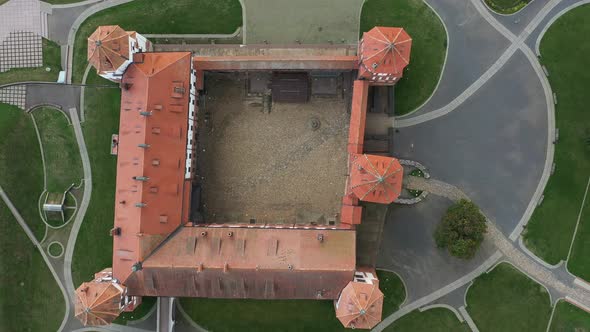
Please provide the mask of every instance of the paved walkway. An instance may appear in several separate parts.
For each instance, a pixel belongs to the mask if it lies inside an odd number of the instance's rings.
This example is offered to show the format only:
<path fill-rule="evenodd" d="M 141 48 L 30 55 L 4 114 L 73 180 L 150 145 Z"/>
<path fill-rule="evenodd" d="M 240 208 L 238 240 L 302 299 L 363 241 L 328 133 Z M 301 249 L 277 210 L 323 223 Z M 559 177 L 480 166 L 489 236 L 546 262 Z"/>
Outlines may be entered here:
<path fill-rule="evenodd" d="M 425 0 L 440 14 L 449 34 L 449 55 L 459 52 L 462 56 L 452 56 L 445 68 L 441 82 L 430 103 L 415 113 L 396 120 L 396 127 L 404 128 L 445 116 L 470 99 L 518 53 L 522 53 L 530 63 L 542 84 L 549 113 L 549 138 L 554 127 L 553 110 L 550 87 L 531 48 L 553 16 L 559 15 L 566 3 L 569 7 L 584 0 L 535 0 L 512 20 L 490 13 L 480 0 L 471 0 L 467 3 L 450 0 Z M 337 1 L 324 0 L 319 4 L 314 0 L 315 16 L 308 14 L 299 21 L 292 19 L 291 13 L 306 13 L 299 3 L 282 0 L 287 5 L 296 7 L 268 7 L 267 3 L 260 0 L 243 0 L 245 21 L 244 37 L 247 42 L 293 43 L 299 41 L 305 43 L 324 43 L 328 42 L 355 43 L 358 39 L 358 19 L 362 2 L 358 0 Z M 560 295 L 568 296 L 583 305 L 590 305 L 588 292 L 534 261 L 513 244 L 506 236 L 491 223 L 490 231 L 487 237 L 498 249 L 471 271 L 453 282 L 406 305 L 397 312 L 387 318 L 375 330 L 380 331 L 391 322 L 412 310 L 421 307 L 446 294 L 465 285 L 492 266 L 504 255 L 516 266 Z M 74 287 L 71 277 L 71 261 L 77 235 L 88 205 L 92 188 L 90 165 L 77 113 L 70 112 L 83 162 L 85 195 L 82 201 L 67 244 L 63 271 L 67 293 L 73 294 Z M 80 24 L 89 16 L 103 9 L 132 0 L 110 0 L 92 5 L 84 10 L 72 23 L 68 33 L 67 43 L 69 47 L 68 68 L 68 82 L 71 82 L 71 60 L 75 34 Z M 547 166 L 553 161 L 552 145 L 548 144 L 544 171 L 527 210 L 512 235 L 518 235 L 532 212 L 533 203 L 544 187 L 548 176 Z M 466 196 L 461 190 L 439 181 L 422 183 L 418 180 L 411 184 L 417 187 L 423 186 L 432 192 L 454 200 Z M 108 329 L 93 328 L 84 330 L 118 331 L 122 327 L 113 327 Z M 276 26 L 283 26 L 285 22 L 289 23 L 285 32 L 277 33 Z M 339 17 L 337 21 L 326 21 L 326 17 Z M 6 201 L 7 197 L 0 188 L 0 195 Z M 349 24 L 342 26 L 342 19 Z M 350 14 L 353 9 L 359 14 Z M 77 330 L 71 326 L 66 330 Z M 315 22 L 325 22 L 318 26 Z M 462 40 L 464 49 L 459 46 Z M 481 47 L 475 46 L 479 42 Z"/>
<path fill-rule="evenodd" d="M 564 278 L 553 271 L 540 264 L 526 254 L 496 228 L 495 223 L 488 219 L 488 232 L 486 238 L 491 240 L 501 253 L 515 266 L 530 277 L 543 285 L 549 287 L 555 297 L 563 298 L 567 297 L 575 301 L 588 310 L 590 310 L 590 291 L 575 284 L 573 278 Z M 445 197 L 455 201 L 462 199 L 468 199 L 467 195 L 453 185 L 432 179 L 428 180 L 423 178 L 408 176 L 405 181 L 405 186 L 410 189 L 423 190 L 427 191 L 431 194 Z"/>
<path fill-rule="evenodd" d="M 134 0 L 108 0 L 106 1 L 97 3 L 86 9 L 75 19 L 70 28 L 68 33 L 67 40 L 67 46 L 68 48 L 66 72 L 67 75 L 66 80 L 67 83 L 71 83 L 72 77 L 72 67 L 73 51 L 76 33 L 79 27 L 87 18 L 96 13 L 105 9 L 115 6 L 133 1 Z"/>
<path fill-rule="evenodd" d="M 61 45 L 67 45 L 69 32 L 77 18 L 87 9 L 96 4 L 97 1 L 91 0 L 93 1 L 87 1 L 63 5 L 55 5 L 51 6 L 51 13 L 48 17 L 48 38 L 54 41 Z"/>
<path fill-rule="evenodd" d="M 401 128 L 414 125 L 434 119 L 445 115 L 451 112 L 464 102 L 476 92 L 507 63 L 511 56 L 519 49 L 525 53 L 531 62 L 535 69 L 541 69 L 535 56 L 530 56 L 531 51 L 524 42 L 549 13 L 561 0 L 552 0 L 544 7 L 537 12 L 535 16 L 520 35 L 516 36 L 503 25 L 496 21 L 481 0 L 470 0 L 473 6 L 484 20 L 511 43 L 493 64 L 481 76 L 459 95 L 453 99 L 446 105 L 442 107 L 424 114 L 418 112 L 409 116 L 401 117 L 395 120 L 394 127 Z M 552 95 L 548 84 L 543 86 L 547 88 L 547 94 Z M 465 54 L 465 58 L 469 58 L 471 52 Z M 462 70 L 469 71 L 463 64 Z M 448 78 L 449 82 L 453 82 L 453 78 Z"/>
<path fill-rule="evenodd" d="M 82 222 L 83 221 L 89 204 L 92 191 L 92 178 L 89 158 L 82 131 L 78 114 L 76 110 L 71 108 L 69 112 L 72 123 L 82 162 L 84 176 L 83 180 L 84 186 L 84 195 L 78 209 L 66 247 L 64 263 L 64 271 L 65 285 L 71 300 L 75 293 L 75 288 L 72 277 L 71 270 L 71 265 L 76 241 Z M 68 323 L 80 323 L 76 320 L 72 321 L 74 318 L 72 314 Z"/>

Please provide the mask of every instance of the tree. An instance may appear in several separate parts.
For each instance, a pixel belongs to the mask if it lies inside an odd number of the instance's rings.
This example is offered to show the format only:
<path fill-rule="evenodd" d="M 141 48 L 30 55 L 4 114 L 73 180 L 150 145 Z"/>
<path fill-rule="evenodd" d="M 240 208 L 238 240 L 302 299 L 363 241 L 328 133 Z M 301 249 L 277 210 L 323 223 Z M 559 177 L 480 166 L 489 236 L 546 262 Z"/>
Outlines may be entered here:
<path fill-rule="evenodd" d="M 486 219 L 479 209 L 473 202 L 463 199 L 451 206 L 443 217 L 441 222 L 437 227 L 434 235 L 436 243 L 439 248 L 447 248 L 450 254 L 456 257 L 467 259 L 473 257 L 484 238 L 484 235 L 487 231 Z"/>

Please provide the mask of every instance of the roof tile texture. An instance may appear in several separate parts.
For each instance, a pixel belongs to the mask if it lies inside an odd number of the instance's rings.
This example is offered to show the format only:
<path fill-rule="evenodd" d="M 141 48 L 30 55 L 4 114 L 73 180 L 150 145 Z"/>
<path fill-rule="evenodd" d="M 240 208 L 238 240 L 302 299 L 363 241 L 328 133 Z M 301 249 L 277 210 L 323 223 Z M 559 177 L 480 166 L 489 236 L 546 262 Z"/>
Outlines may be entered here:
<path fill-rule="evenodd" d="M 114 236 L 113 273 L 115 278 L 124 281 L 131 272 L 132 265 L 145 259 L 162 240 L 182 224 L 187 215 L 183 215 L 183 196 L 185 189 L 184 172 L 186 154 L 188 110 L 190 75 L 190 52 L 179 53 L 145 53 L 142 63 L 134 63 L 129 66 L 123 77 L 119 134 L 119 150 L 117 168 L 115 215 L 115 227 L 121 228 L 121 235 Z"/>

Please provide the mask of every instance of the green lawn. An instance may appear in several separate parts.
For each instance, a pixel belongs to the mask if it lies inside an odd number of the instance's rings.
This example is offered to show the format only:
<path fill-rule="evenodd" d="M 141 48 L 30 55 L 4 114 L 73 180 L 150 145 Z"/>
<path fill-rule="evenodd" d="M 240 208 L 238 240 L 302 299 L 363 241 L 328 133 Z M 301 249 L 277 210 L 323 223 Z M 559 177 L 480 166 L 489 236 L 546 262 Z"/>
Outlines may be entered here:
<path fill-rule="evenodd" d="M 75 286 L 91 279 L 95 273 L 107 267 L 112 267 L 112 239 L 109 234 L 109 230 L 113 227 L 114 217 L 116 166 L 116 156 L 110 155 L 111 134 L 118 133 L 120 100 L 120 91 L 115 84 L 110 83 L 114 88 L 87 88 L 85 99 L 86 120 L 83 124 L 83 131 L 89 155 L 92 173 L 92 181 L 93 189 L 89 206 L 79 232 L 72 261 L 72 273 Z M 110 84 L 91 71 L 88 78 L 87 84 Z"/>
<path fill-rule="evenodd" d="M 519 271 L 508 263 L 501 263 L 490 272 L 479 276 L 469 290 L 466 297 L 467 310 L 481 332 L 490 331 L 516 332 L 527 331 L 545 331 L 551 314 L 551 305 L 548 293 L 545 288 Z"/>
<path fill-rule="evenodd" d="M 0 73 L 0 85 L 17 82 L 26 81 L 40 81 L 55 82 L 61 69 L 61 55 L 60 46 L 54 42 L 43 38 L 43 66 L 36 68 L 23 68 L 13 69 Z M 51 68 L 49 72 L 46 69 L 47 67 Z"/>
<path fill-rule="evenodd" d="M 123 312 L 113 323 L 119 324 L 126 325 L 128 321 L 131 321 L 139 319 L 143 317 L 150 312 L 151 309 L 156 305 L 157 299 L 156 297 L 143 297 L 140 306 L 136 308 L 133 312 Z"/>
<path fill-rule="evenodd" d="M 2 224 L 0 235 L 0 331 L 57 331 L 64 316 L 65 310 L 65 304 L 63 295 L 41 255 L 30 241 L 5 204 L 0 199 L 0 220 Z"/>
<path fill-rule="evenodd" d="M 48 247 L 48 251 L 51 255 L 55 256 L 59 256 L 60 255 L 63 253 L 63 249 L 59 244 L 55 243 L 51 243 Z"/>
<path fill-rule="evenodd" d="M 446 34 L 443 24 L 435 13 L 421 0 L 367 0 L 363 6 L 361 14 L 360 27 L 361 33 L 369 30 L 375 26 L 386 26 L 403 27 L 412 38 L 412 45 L 410 65 L 405 69 L 404 76 L 395 87 L 395 115 L 401 115 L 412 111 L 423 104 L 433 93 L 442 71 L 447 45 Z"/>
<path fill-rule="evenodd" d="M 49 192 L 63 192 L 70 187 L 73 183 L 79 184 L 83 176 L 81 161 L 77 144 L 73 128 L 69 123 L 64 113 L 56 109 L 48 107 L 42 107 L 35 110 L 32 114 L 37 124 L 41 139 L 44 153 L 47 176 L 47 185 L 46 190 Z"/>
<path fill-rule="evenodd" d="M 559 301 L 556 306 L 549 332 L 586 332 L 590 331 L 590 314 L 583 310 L 565 301 Z"/>
<path fill-rule="evenodd" d="M 166 34 L 233 33 L 242 23 L 241 5 L 238 0 L 176 0 L 172 1 L 160 0 L 137 0 L 132 2 L 107 9 L 88 18 L 80 27 L 76 35 L 73 60 L 73 82 L 80 82 L 87 64 L 87 39 L 99 25 L 120 25 L 123 29 L 137 31 L 143 34 Z"/>
<path fill-rule="evenodd" d="M 45 228 L 38 211 L 38 200 L 43 190 L 43 174 L 42 161 L 37 136 L 30 116 L 15 106 L 0 103 L 0 184 L 27 223 L 38 240 L 43 239 Z"/>
<path fill-rule="evenodd" d="M 590 146 L 587 141 L 590 137 L 590 114 L 587 110 L 590 100 L 587 88 L 590 84 L 590 71 L 580 69 L 590 67 L 590 45 L 586 36 L 590 34 L 590 25 L 587 20 L 590 15 L 590 5 L 583 5 L 565 14 L 552 25 L 544 36 L 540 45 L 541 61 L 547 68 L 550 74 L 549 78 L 553 91 L 557 94 L 558 102 L 556 106 L 556 126 L 559 130 L 559 140 L 555 148 L 556 171 L 550 178 L 544 193 L 544 200 L 541 206 L 536 209 L 524 233 L 525 243 L 534 253 L 549 263 L 554 264 L 566 259 L 586 186 L 590 171 Z M 576 255 L 590 255 L 590 243 L 585 240 L 576 244 Z M 582 234 L 588 234 L 588 219 L 586 216 L 581 222 Z M 585 275 L 590 277 L 590 271 L 585 268 Z M 571 263 L 570 268 L 577 269 Z M 575 262 L 579 258 L 572 258 Z"/>
<path fill-rule="evenodd" d="M 390 315 L 394 312 L 397 311 L 404 300 L 406 296 L 406 291 L 403 284 L 401 280 L 397 274 L 386 271 L 381 270 L 377 270 L 377 274 L 379 281 L 379 287 L 384 295 L 383 310 L 382 314 L 383 318 L 384 318 Z"/>
<path fill-rule="evenodd" d="M 454 313 L 447 309 L 441 308 L 434 308 L 421 312 L 416 310 L 409 313 L 400 318 L 383 330 L 387 332 L 446 332 L 450 331 L 455 332 L 469 332 L 470 330 L 466 323 L 461 323 L 457 318 Z"/>
<path fill-rule="evenodd" d="M 486 4 L 494 11 L 501 14 L 512 14 L 517 12 L 526 6 L 531 0 L 485 0 Z"/>
<path fill-rule="evenodd" d="M 572 248 L 572 253 L 567 263 L 568 270 L 575 275 L 587 281 L 590 281 L 590 261 L 588 258 L 590 254 L 590 197 L 587 197 L 584 206 L 578 230 Z"/>
<path fill-rule="evenodd" d="M 242 330 L 245 325 L 249 331 L 350 331 L 343 327 L 335 315 L 334 305 L 333 301 L 302 300 L 238 300 L 191 298 L 181 298 L 181 304 L 183 308 L 192 319 L 204 328 L 213 331 L 235 331 Z M 405 291 L 402 283 L 396 274 L 378 270 L 378 275 L 380 279 L 380 287 L 384 294 L 384 311 L 390 313 L 398 309 L 405 297 Z"/>

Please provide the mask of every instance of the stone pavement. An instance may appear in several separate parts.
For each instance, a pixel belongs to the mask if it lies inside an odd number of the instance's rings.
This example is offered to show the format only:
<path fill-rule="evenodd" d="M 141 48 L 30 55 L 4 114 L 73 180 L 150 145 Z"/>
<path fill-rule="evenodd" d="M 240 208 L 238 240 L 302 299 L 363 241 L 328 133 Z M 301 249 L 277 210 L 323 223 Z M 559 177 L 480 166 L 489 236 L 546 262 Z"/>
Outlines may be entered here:
<path fill-rule="evenodd" d="M 448 198 L 453 201 L 457 201 L 461 199 L 469 199 L 468 196 L 454 186 L 444 182 L 438 180 L 432 179 L 426 179 L 421 177 L 411 176 L 406 176 L 404 179 L 404 186 L 409 189 L 419 190 L 424 191 Z"/>
<path fill-rule="evenodd" d="M 61 45 L 66 45 L 68 41 L 68 35 L 71 28 L 76 19 L 87 9 L 95 4 L 94 2 L 90 3 L 85 3 L 81 5 L 73 6 L 64 7 L 62 6 L 52 6 L 51 14 L 48 17 L 48 35 L 50 39 Z"/>
<path fill-rule="evenodd" d="M 0 88 L 0 102 L 10 104 L 18 107 L 24 110 L 25 109 L 26 93 L 26 85 L 13 85 L 8 87 Z"/>
<path fill-rule="evenodd" d="M 494 29 L 477 11 L 476 7 L 469 1 L 443 0 L 426 0 L 425 2 L 439 15 L 447 33 L 447 52 L 446 59 L 438 87 L 428 101 L 413 113 L 399 117 L 400 120 L 406 118 L 428 113 L 443 107 L 457 97 L 486 72 L 491 65 L 495 63 L 502 53 L 509 45 L 509 41 Z"/>
<path fill-rule="evenodd" d="M 511 263 L 523 272 L 538 282 L 548 287 L 554 298 L 562 298 L 567 296 L 575 300 L 587 308 L 590 308 L 590 291 L 574 284 L 572 278 L 568 280 L 564 280 L 557 275 L 552 270 L 548 269 L 535 261 L 526 254 L 521 251 L 518 247 L 498 230 L 493 222 L 488 219 L 488 232 L 485 237 L 494 243 L 494 244 Z M 408 182 L 407 186 L 414 189 L 423 190 L 427 190 L 432 194 L 446 197 L 455 201 L 462 198 L 467 198 L 467 196 L 455 186 L 439 181 L 420 178 L 415 178 Z"/>
<path fill-rule="evenodd" d="M 42 41 L 41 37 L 46 34 L 46 28 L 42 21 L 40 6 L 39 0 L 12 0 L 0 6 L 0 73 L 13 68 L 32 67 L 38 67 L 42 65 Z"/>

